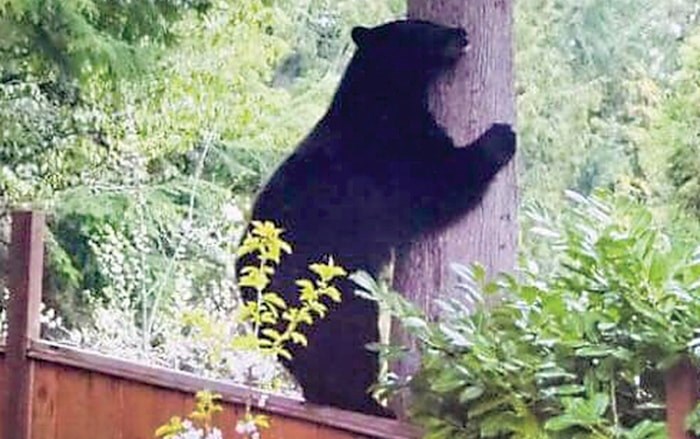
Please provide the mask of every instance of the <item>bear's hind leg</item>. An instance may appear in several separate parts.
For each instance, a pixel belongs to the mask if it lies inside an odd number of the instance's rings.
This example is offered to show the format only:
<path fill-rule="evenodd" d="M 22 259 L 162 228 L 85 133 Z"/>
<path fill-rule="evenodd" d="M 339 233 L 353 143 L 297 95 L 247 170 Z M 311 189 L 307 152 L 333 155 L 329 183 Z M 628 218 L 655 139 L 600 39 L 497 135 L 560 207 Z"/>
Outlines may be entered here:
<path fill-rule="evenodd" d="M 377 304 L 373 302 L 345 295 L 339 309 L 332 311 L 327 320 L 320 321 L 307 348 L 299 350 L 289 366 L 302 388 L 306 401 L 379 416 L 392 416 L 390 412 L 375 401 L 367 389 L 376 382 L 379 366 L 377 354 L 366 349 L 365 344 L 379 341 Z"/>

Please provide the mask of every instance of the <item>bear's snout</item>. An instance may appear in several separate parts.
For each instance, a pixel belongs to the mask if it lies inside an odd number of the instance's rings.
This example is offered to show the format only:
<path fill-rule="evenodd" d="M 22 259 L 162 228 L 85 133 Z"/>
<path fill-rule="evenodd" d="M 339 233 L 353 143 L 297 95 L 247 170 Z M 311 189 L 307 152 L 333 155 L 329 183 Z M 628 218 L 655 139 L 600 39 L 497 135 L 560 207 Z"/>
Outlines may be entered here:
<path fill-rule="evenodd" d="M 467 33 L 463 28 L 457 28 L 456 31 L 456 39 L 457 45 L 458 45 L 462 48 L 466 47 L 469 43 Z"/>
<path fill-rule="evenodd" d="M 469 43 L 467 33 L 463 28 L 454 28 L 452 31 L 447 44 L 443 50 L 443 55 L 448 63 L 448 65 L 458 60 L 463 53 L 465 48 Z"/>

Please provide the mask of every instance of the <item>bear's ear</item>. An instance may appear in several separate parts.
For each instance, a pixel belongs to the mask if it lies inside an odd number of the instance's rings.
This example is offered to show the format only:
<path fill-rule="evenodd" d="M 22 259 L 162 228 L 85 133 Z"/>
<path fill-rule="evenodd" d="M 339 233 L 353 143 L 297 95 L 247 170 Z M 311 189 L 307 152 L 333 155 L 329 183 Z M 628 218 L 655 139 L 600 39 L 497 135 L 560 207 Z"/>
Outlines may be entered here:
<path fill-rule="evenodd" d="M 368 38 L 370 33 L 370 29 L 366 27 L 361 26 L 357 26 L 352 29 L 351 34 L 352 39 L 358 47 L 362 47 Z"/>

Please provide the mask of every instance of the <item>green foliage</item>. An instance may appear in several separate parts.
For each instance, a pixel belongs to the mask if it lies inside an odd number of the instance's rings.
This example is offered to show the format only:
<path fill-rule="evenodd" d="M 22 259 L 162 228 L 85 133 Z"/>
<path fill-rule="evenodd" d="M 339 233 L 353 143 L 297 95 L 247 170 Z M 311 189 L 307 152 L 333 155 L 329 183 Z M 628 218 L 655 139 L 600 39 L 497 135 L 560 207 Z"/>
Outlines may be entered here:
<path fill-rule="evenodd" d="M 558 197 L 567 188 L 587 194 L 595 187 L 611 187 L 626 177 L 645 179 L 639 164 L 639 145 L 635 142 L 667 85 L 669 76 L 677 68 L 676 61 L 681 39 L 693 28 L 697 19 L 697 3 L 692 1 L 622 0 L 618 1 L 594 0 L 571 2 L 552 0 L 525 0 L 516 3 L 516 56 L 520 154 L 524 170 L 522 176 L 525 201 L 537 200 L 555 208 L 561 203 Z"/>
<path fill-rule="evenodd" d="M 54 74 L 64 80 L 87 77 L 105 72 L 111 77 L 119 77 L 143 67 L 143 53 L 154 43 L 170 43 L 175 37 L 170 26 L 190 10 L 204 12 L 210 5 L 210 0 L 187 0 L 183 1 L 165 0 L 149 2 L 74 0 L 48 0 L 38 1 L 16 0 L 3 0 L 0 4 L 0 58 L 5 66 L 10 66 L 3 74 L 29 71 L 38 75 Z"/>
<path fill-rule="evenodd" d="M 547 239 L 556 251 L 553 268 L 541 271 L 534 259 L 528 259 L 518 277 L 504 276 L 488 284 L 483 268 L 458 268 L 465 299 L 440 301 L 440 322 L 431 322 L 399 296 L 376 287 L 365 277 L 354 278 L 371 293 L 366 294 L 388 308 L 418 340 L 422 360 L 420 370 L 409 383 L 413 399 L 411 417 L 425 427 L 429 438 L 517 437 L 522 438 L 664 438 L 663 372 L 685 356 L 698 360 L 697 332 L 700 328 L 700 249 L 693 251 L 675 248 L 665 233 L 655 225 L 648 209 L 631 201 L 599 195 L 586 197 L 570 192 L 570 205 L 555 222 L 538 215 L 529 233 L 530 239 Z M 502 302 L 489 309 L 483 307 L 485 295 L 503 295 Z"/>
<path fill-rule="evenodd" d="M 99 110 L 88 107 L 71 107 L 51 98 L 39 82 L 30 80 L 24 81 L 16 80 L 0 84 L 0 178 L 0 207 L 19 201 L 45 199 L 55 192 L 82 183 L 103 166 L 108 157 L 108 151 L 93 139 L 98 136 L 101 114 Z"/>
<path fill-rule="evenodd" d="M 696 218 L 700 218 L 700 72 L 700 34 L 696 34 L 686 41 L 681 51 L 681 68 L 674 77 L 669 95 L 662 101 L 649 123 L 649 128 L 640 140 L 642 152 L 642 162 L 643 168 L 658 199 L 670 201 L 679 205 Z"/>
<path fill-rule="evenodd" d="M 687 417 L 686 422 L 687 431 L 691 432 L 696 435 L 700 434 L 700 404 L 697 404 L 692 413 Z"/>
<path fill-rule="evenodd" d="M 212 104 L 223 96 L 224 83 L 239 78 L 252 78 L 259 84 L 267 80 L 256 72 L 271 71 L 271 60 L 261 64 L 255 56 L 265 22 L 253 26 L 252 13 L 267 19 L 269 9 L 252 0 L 227 9 L 219 2 L 210 17 L 222 23 L 207 34 L 210 39 L 237 29 L 232 38 L 249 42 L 247 64 L 241 63 L 242 57 L 231 58 L 226 45 L 210 45 L 197 38 L 199 44 L 219 51 L 211 59 L 230 59 L 242 67 L 229 72 L 216 62 L 207 64 L 192 56 L 200 52 L 182 44 L 172 59 L 181 63 L 180 83 L 186 84 L 186 69 L 207 68 L 207 75 L 221 68 L 222 90 L 214 90 L 205 80 L 197 83 L 203 92 L 209 86 L 208 102 L 201 103 L 197 113 L 181 111 L 181 100 L 189 97 L 169 81 L 178 73 L 165 70 L 170 58 L 155 66 L 162 71 L 160 76 L 143 76 L 141 81 L 121 84 L 119 96 L 108 93 L 98 77 L 83 85 L 79 101 L 68 101 L 47 91 L 42 82 L 18 78 L 2 85 L 4 101 L 0 105 L 0 119 L 3 129 L 0 139 L 0 210 L 27 201 L 53 208 L 57 214 L 52 224 L 51 271 L 49 287 L 57 292 L 51 295 L 69 324 L 79 324 L 78 315 L 92 313 L 85 301 L 99 299 L 110 276 L 99 272 L 107 269 L 95 265 L 96 257 L 91 241 L 98 240 L 107 226 L 119 230 L 127 237 L 134 237 L 142 226 L 148 239 L 164 245 L 147 259 L 152 274 L 167 265 L 166 260 L 172 256 L 181 222 L 215 216 L 224 198 L 232 197 L 228 186 L 248 176 L 232 168 L 222 181 L 209 171 L 229 164 L 217 158 L 226 155 L 219 132 L 225 124 L 234 127 L 241 114 L 249 114 L 258 101 L 252 98 L 242 106 L 240 102 L 227 102 L 214 109 Z M 183 35 L 190 28 L 206 34 L 207 26 L 196 17 L 190 16 L 181 23 Z M 222 113 L 219 126 L 206 126 L 216 120 L 206 120 L 214 113 Z M 166 91 L 174 95 L 174 104 L 162 105 Z M 198 260 L 211 262 L 212 256 L 203 248 Z M 232 91 L 231 96 L 246 96 L 243 87 Z M 254 185 L 267 169 L 258 166 Z M 222 108 L 242 109 L 243 113 L 221 112 Z M 157 77 L 160 81 L 156 90 L 150 85 Z M 189 120 L 198 125 L 189 130 Z M 268 158 L 271 154 L 264 152 L 257 155 Z M 152 100 L 138 97 L 151 94 Z M 166 283 L 156 290 L 162 293 Z M 250 81 L 242 83 L 250 88 Z"/>

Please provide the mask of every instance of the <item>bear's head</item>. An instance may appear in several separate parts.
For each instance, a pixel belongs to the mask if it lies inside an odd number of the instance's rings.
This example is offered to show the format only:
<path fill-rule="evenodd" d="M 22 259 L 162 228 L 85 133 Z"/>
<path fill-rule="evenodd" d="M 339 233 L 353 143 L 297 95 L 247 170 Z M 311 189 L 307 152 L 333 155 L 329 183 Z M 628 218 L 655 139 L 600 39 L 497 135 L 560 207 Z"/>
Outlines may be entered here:
<path fill-rule="evenodd" d="M 393 91 L 401 93 L 424 90 L 437 75 L 453 66 L 460 57 L 468 43 L 465 29 L 444 26 L 422 20 L 399 20 L 372 28 L 356 27 L 352 30 L 351 36 L 358 48 L 351 64 L 370 86 L 382 88 L 387 92 Z"/>

